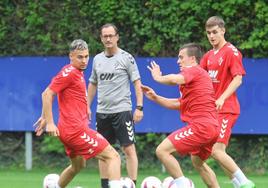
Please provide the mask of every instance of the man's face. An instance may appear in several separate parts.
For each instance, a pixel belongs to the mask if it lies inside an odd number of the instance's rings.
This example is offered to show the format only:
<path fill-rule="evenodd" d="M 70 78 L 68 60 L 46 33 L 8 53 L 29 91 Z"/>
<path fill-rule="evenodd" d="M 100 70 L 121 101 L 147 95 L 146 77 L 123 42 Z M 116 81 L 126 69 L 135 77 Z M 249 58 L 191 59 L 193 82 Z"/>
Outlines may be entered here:
<path fill-rule="evenodd" d="M 218 27 L 220 26 L 212 26 L 214 27 L 210 27 L 206 28 L 206 31 L 208 39 L 210 43 L 213 47 L 218 47 L 222 42 L 222 41 L 226 40 L 224 39 L 225 29 L 223 28 Z"/>
<path fill-rule="evenodd" d="M 177 64 L 178 63 L 180 67 L 180 70 L 184 69 L 183 68 L 191 66 L 192 64 L 195 60 L 194 56 L 188 56 L 187 51 L 187 49 L 185 48 L 179 51 L 179 52 Z"/>
<path fill-rule="evenodd" d="M 119 35 L 116 32 L 112 26 L 108 26 L 110 27 L 106 27 L 102 29 L 101 34 L 101 40 L 105 48 L 112 48 L 117 47 L 117 43 L 119 39 Z"/>
<path fill-rule="evenodd" d="M 71 52 L 70 52 L 69 56 L 71 61 L 71 64 L 76 68 L 81 70 L 85 70 L 87 68 L 89 57 L 89 53 L 87 49 L 83 50 L 75 50 Z"/>

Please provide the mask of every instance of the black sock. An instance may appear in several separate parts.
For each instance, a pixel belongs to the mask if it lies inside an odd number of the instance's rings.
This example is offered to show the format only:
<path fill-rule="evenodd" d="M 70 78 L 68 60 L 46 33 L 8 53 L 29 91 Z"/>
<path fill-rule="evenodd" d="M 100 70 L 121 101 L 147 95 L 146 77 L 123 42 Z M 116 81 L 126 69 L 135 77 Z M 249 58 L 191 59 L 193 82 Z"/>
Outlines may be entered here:
<path fill-rule="evenodd" d="M 101 188 L 109 188 L 109 180 L 107 179 L 101 179 Z"/>

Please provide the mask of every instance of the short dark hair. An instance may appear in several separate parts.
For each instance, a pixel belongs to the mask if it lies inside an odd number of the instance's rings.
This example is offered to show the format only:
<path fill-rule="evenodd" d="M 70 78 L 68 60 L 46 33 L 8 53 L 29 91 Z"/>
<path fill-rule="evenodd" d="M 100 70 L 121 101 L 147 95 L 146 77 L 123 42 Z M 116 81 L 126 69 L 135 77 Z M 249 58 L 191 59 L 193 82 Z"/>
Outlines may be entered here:
<path fill-rule="evenodd" d="M 107 23 L 102 26 L 101 27 L 99 31 L 101 36 L 103 28 L 112 27 L 114 28 L 115 32 L 115 34 L 118 34 L 118 28 L 112 23 Z"/>
<path fill-rule="evenodd" d="M 205 28 L 209 28 L 215 26 L 219 26 L 221 28 L 225 28 L 225 23 L 223 19 L 221 17 L 217 16 L 213 16 L 211 17 L 206 21 Z"/>
<path fill-rule="evenodd" d="M 193 56 L 195 57 L 198 64 L 199 64 L 199 63 L 201 59 L 203 54 L 200 45 L 199 45 L 195 43 L 186 43 L 188 44 L 184 44 L 181 48 L 180 46 L 179 52 L 180 51 L 184 49 L 188 50 L 187 51 L 187 55 L 189 56 Z"/>

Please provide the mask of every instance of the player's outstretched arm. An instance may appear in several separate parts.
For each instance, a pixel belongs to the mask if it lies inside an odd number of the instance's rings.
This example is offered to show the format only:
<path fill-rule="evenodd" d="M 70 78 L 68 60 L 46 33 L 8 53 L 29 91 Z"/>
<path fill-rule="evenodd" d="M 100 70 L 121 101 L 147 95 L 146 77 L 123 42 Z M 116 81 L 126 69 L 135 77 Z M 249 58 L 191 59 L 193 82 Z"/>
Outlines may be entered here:
<path fill-rule="evenodd" d="M 151 66 L 147 66 L 148 70 L 149 69 L 154 80 L 160 83 L 167 85 L 175 85 L 184 84 L 185 82 L 184 76 L 183 76 L 180 74 L 174 74 L 162 75 L 162 73 L 160 69 L 160 66 L 154 61 L 152 61 L 151 64 Z"/>
<path fill-rule="evenodd" d="M 176 98 L 166 98 L 162 96 L 156 94 L 154 90 L 148 86 L 142 85 L 141 87 L 143 92 L 145 96 L 149 99 L 166 108 L 174 110 L 179 110 L 180 106 L 180 103 L 178 99 Z"/>

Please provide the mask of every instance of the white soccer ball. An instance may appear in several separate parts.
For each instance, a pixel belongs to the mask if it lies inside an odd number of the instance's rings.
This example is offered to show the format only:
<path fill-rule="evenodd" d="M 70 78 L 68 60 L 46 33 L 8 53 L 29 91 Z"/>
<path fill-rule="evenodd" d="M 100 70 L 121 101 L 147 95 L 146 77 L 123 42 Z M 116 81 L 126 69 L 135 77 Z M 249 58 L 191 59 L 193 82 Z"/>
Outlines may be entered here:
<path fill-rule="evenodd" d="M 166 177 L 163 181 L 162 184 L 162 188 L 169 188 L 169 186 L 174 179 L 173 177 L 169 176 L 170 177 Z"/>
<path fill-rule="evenodd" d="M 50 174 L 46 175 L 43 181 L 43 188 L 58 188 L 56 187 L 59 179 L 59 175 L 57 174 Z"/>
<path fill-rule="evenodd" d="M 162 183 L 158 178 L 153 176 L 148 176 L 150 177 L 147 177 L 142 181 L 141 188 L 162 188 Z"/>
<path fill-rule="evenodd" d="M 188 183 L 187 188 L 195 188 L 194 184 L 192 180 L 186 177 L 187 181 L 187 185 Z M 169 186 L 168 188 L 180 188 L 172 181 Z"/>
<path fill-rule="evenodd" d="M 136 187 L 135 184 L 130 178 L 126 177 L 121 177 L 120 181 L 121 181 L 122 188 L 135 188 Z"/>

